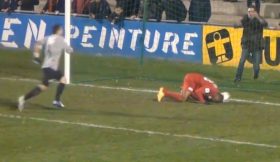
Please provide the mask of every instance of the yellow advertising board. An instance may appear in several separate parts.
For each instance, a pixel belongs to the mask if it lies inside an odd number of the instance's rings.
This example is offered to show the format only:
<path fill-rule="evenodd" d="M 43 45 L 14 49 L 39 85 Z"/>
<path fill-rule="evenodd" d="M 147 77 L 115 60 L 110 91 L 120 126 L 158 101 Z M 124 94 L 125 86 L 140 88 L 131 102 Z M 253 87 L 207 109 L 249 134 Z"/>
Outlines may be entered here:
<path fill-rule="evenodd" d="M 203 64 L 214 65 L 231 66 L 235 67 L 238 66 L 239 60 L 241 56 L 241 41 L 243 29 L 241 28 L 226 27 L 205 25 L 203 29 Z M 261 68 L 265 69 L 269 69 L 280 70 L 280 31 L 274 30 L 264 30 L 264 38 L 265 48 L 263 54 Z M 251 66 L 250 60 L 249 58 L 245 66 L 247 67 Z"/>

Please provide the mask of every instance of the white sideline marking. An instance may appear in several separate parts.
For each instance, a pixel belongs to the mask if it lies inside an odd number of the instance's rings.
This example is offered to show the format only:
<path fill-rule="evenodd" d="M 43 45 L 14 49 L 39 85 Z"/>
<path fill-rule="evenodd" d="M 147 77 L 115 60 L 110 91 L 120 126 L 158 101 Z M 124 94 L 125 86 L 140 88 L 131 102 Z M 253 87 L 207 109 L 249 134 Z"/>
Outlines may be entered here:
<path fill-rule="evenodd" d="M 138 134 L 155 135 L 166 136 L 170 137 L 185 138 L 200 140 L 203 140 L 215 142 L 226 143 L 238 145 L 245 145 L 257 147 L 267 148 L 271 148 L 275 149 L 280 147 L 278 145 L 274 145 L 258 143 L 242 141 L 233 140 L 229 139 L 217 138 L 208 137 L 204 137 L 196 135 L 184 134 L 176 134 L 165 132 L 154 131 L 148 130 L 142 130 L 129 128 L 121 127 L 116 127 L 112 126 L 95 124 L 91 123 L 75 122 L 60 120 L 56 120 L 43 118 L 35 117 L 25 117 L 17 115 L 9 115 L 0 113 L 0 117 L 4 118 L 17 119 L 25 119 L 50 123 L 54 123 L 64 125 L 69 125 L 87 127 L 91 128 L 106 129 L 122 131 L 134 133 Z"/>
<path fill-rule="evenodd" d="M 150 93 L 157 93 L 157 90 L 145 89 L 130 88 L 122 87 L 118 87 L 104 86 L 89 84 L 83 84 L 79 83 L 75 84 L 73 83 L 69 85 L 72 86 L 76 86 L 85 87 L 96 88 L 105 89 L 116 90 L 129 91 L 133 92 Z M 251 104 L 260 104 L 264 105 L 275 106 L 280 107 L 280 103 L 268 102 L 259 101 L 255 100 L 251 100 L 237 99 L 233 98 L 229 100 L 232 102 L 235 102 Z M 29 79 L 11 78 L 7 78 L 3 77 L 5 78 L 0 78 L 0 80 L 18 81 L 30 82 L 37 83 L 41 81 L 33 79 Z"/>
<path fill-rule="evenodd" d="M 265 102 L 254 100 L 250 100 L 236 99 L 230 99 L 230 101 L 244 103 L 256 104 L 260 104 L 274 106 L 280 106 L 280 103 L 277 103 Z"/>

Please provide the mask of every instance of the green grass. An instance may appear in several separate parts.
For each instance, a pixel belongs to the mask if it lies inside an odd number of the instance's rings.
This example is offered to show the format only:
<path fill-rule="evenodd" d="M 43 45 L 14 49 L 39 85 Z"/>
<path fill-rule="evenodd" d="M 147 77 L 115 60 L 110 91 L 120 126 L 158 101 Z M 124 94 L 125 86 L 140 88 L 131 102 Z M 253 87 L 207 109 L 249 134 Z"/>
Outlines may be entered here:
<path fill-rule="evenodd" d="M 55 88 L 54 84 L 47 92 L 27 103 L 25 111 L 20 114 L 16 109 L 16 98 L 33 87 L 35 83 L 19 81 L 11 81 L 0 79 L 0 114 L 13 115 L 19 115 L 24 118 L 18 119 L 0 117 L 0 162 L 36 162 L 40 161 L 55 162 L 100 162 L 106 161 L 119 162 L 234 162 L 275 162 L 280 161 L 280 147 L 276 149 L 246 145 L 238 145 L 234 144 L 169 136 L 150 135 L 107 129 L 92 128 L 75 125 L 52 123 L 26 119 L 30 117 L 35 117 L 54 120 L 89 123 L 142 130 L 147 130 L 180 134 L 188 134 L 200 136 L 268 144 L 280 146 L 280 107 L 259 104 L 237 103 L 232 102 L 218 105 L 203 105 L 191 103 L 182 103 L 166 102 L 159 104 L 154 101 L 155 94 L 72 86 L 68 86 L 62 99 L 68 107 L 62 110 L 55 110 L 50 106 Z M 72 60 L 72 79 L 74 83 L 84 83 L 117 87 L 123 87 L 155 89 L 163 85 L 173 90 L 179 90 L 182 78 L 186 72 L 202 72 L 218 83 L 222 90 L 230 91 L 234 98 L 273 102 L 279 102 L 280 90 L 279 82 L 280 78 L 279 71 L 262 71 L 261 78 L 257 81 L 251 80 L 251 69 L 245 69 L 243 82 L 237 86 L 232 83 L 234 76 L 235 69 L 216 66 L 205 66 L 183 62 L 173 62 L 162 60 L 145 60 L 143 66 L 139 65 L 139 61 L 127 58 L 112 58 L 75 55 Z M 0 77 L 41 79 L 39 67 L 31 63 L 31 55 L 25 51 L 14 51 L 0 50 Z"/>

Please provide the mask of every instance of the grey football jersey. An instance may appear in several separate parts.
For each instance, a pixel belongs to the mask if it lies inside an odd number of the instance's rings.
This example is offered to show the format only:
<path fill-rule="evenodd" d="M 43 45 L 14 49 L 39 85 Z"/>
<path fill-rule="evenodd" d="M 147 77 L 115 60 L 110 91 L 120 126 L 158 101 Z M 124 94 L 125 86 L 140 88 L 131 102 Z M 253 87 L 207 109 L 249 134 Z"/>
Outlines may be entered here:
<path fill-rule="evenodd" d="M 73 51 L 72 47 L 68 45 L 67 44 L 62 36 L 56 35 L 51 35 L 49 36 L 44 38 L 43 40 L 39 41 L 43 46 L 44 60 L 42 66 L 42 68 L 50 68 L 54 70 L 57 70 L 59 67 L 60 60 L 61 56 L 65 50 L 68 53 L 72 53 Z"/>

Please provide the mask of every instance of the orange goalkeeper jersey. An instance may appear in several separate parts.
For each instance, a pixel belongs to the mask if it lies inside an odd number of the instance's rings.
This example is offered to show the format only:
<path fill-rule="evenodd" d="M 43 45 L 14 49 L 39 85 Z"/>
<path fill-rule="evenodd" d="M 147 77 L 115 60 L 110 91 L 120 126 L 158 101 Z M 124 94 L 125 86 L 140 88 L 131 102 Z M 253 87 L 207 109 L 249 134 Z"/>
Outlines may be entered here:
<path fill-rule="evenodd" d="M 182 90 L 191 92 L 191 96 L 196 99 L 202 103 L 206 103 L 206 99 L 210 99 L 219 92 L 219 90 L 217 86 L 213 81 L 206 77 L 201 74 L 197 73 L 190 73 L 185 75 L 184 80 L 182 87 Z"/>

